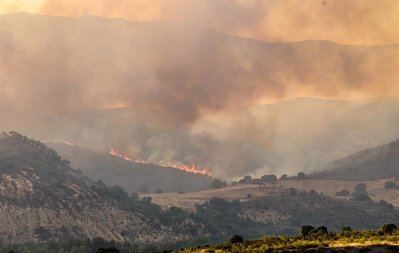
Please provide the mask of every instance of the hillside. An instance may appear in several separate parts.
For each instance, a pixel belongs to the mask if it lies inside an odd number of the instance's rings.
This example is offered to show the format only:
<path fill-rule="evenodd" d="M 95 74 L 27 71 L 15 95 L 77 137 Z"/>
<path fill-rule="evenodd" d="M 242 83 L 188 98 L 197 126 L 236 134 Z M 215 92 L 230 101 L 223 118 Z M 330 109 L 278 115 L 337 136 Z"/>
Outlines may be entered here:
<path fill-rule="evenodd" d="M 228 188 L 219 190 L 219 199 L 209 193 L 206 201 L 199 201 L 192 212 L 186 212 L 178 207 L 168 206 L 162 210 L 147 197 L 140 198 L 135 195 L 130 196 L 119 186 L 109 187 L 101 183 L 96 183 L 73 168 L 54 151 L 41 143 L 13 132 L 8 134 L 2 134 L 0 140 L 0 236 L 8 243 L 12 243 L 45 242 L 72 239 L 94 239 L 98 237 L 108 241 L 113 240 L 135 250 L 151 245 L 155 248 L 195 245 L 205 242 L 220 242 L 239 232 L 249 238 L 254 238 L 266 234 L 296 234 L 302 224 L 324 224 L 335 230 L 344 225 L 348 225 L 358 228 L 375 228 L 382 223 L 399 222 L 399 211 L 388 206 L 370 202 L 360 202 L 336 199 L 313 192 L 308 193 L 285 188 L 268 186 L 264 188 L 260 187 L 257 191 L 266 193 L 250 197 L 246 196 L 228 198 Z M 239 194 L 246 193 L 238 189 Z"/>
<path fill-rule="evenodd" d="M 314 174 L 314 177 L 328 178 L 337 179 L 357 181 L 366 180 L 370 180 L 395 177 L 395 178 L 399 178 L 399 140 L 390 143 L 365 150 L 364 150 L 341 159 L 332 162 L 327 165 L 323 172 Z"/>
<path fill-rule="evenodd" d="M 110 188 L 104 185 L 97 184 L 85 176 L 70 167 L 68 161 L 62 159 L 55 151 L 36 141 L 27 138 L 16 133 L 0 134 L 0 236 L 6 243 L 21 243 L 65 240 L 71 238 L 84 238 L 91 239 L 99 237 L 109 241 L 129 242 L 133 245 L 142 247 L 148 244 L 171 244 L 183 239 L 187 236 L 173 232 L 170 227 L 159 222 L 155 212 L 151 212 L 150 205 L 133 198 L 129 202 L 125 193 L 118 188 Z"/>
<path fill-rule="evenodd" d="M 129 193 L 137 192 L 144 188 L 151 192 L 155 191 L 159 189 L 165 192 L 189 192 L 208 188 L 213 179 L 208 176 L 186 172 L 172 168 L 163 167 L 151 164 L 136 163 L 124 160 L 118 157 L 113 156 L 90 149 L 74 145 L 70 145 L 58 142 L 47 142 L 46 144 L 54 149 L 62 156 L 71 162 L 72 167 L 79 169 L 91 178 L 95 180 L 101 180 L 110 185 L 119 185 L 126 189 Z"/>
<path fill-rule="evenodd" d="M 359 231 L 353 230 L 349 227 L 346 227 L 346 231 L 342 231 L 337 233 L 319 230 L 321 228 L 314 228 L 309 235 L 304 236 L 300 235 L 288 237 L 278 237 L 268 236 L 254 240 L 248 240 L 240 242 L 225 242 L 219 245 L 182 249 L 175 252 L 184 253 L 190 253 L 215 252 L 219 253 L 236 252 L 250 253 L 255 252 L 275 252 L 282 253 L 286 252 L 309 253 L 319 253 L 323 252 L 342 253 L 348 252 L 355 253 L 383 253 L 391 253 L 398 252 L 399 248 L 398 240 L 399 236 L 397 229 L 389 232 L 380 230 L 365 230 Z"/>
<path fill-rule="evenodd" d="M 326 225 L 332 230 L 337 231 L 343 226 L 349 225 L 355 228 L 377 228 L 379 224 L 399 221 L 399 212 L 387 206 L 369 201 L 355 201 L 335 198 L 324 194 L 320 194 L 314 191 L 304 191 L 285 188 L 279 185 L 266 185 L 262 186 L 252 185 L 239 185 L 213 190 L 208 190 L 183 194 L 172 193 L 150 194 L 144 196 L 152 196 L 153 202 L 166 209 L 173 205 L 188 211 L 196 213 L 196 218 L 211 227 L 219 226 L 225 235 L 229 235 L 233 232 L 253 238 L 257 235 L 268 234 L 296 234 L 303 224 Z"/>

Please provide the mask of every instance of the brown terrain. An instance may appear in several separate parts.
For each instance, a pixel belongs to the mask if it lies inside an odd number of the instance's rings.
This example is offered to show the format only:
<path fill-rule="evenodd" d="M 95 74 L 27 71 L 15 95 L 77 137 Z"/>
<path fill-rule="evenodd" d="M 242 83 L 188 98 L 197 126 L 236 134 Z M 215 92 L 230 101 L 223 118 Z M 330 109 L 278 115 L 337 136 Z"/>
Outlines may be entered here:
<path fill-rule="evenodd" d="M 250 194 L 252 198 L 277 195 L 285 189 L 291 187 L 303 191 L 308 191 L 315 190 L 316 192 L 325 194 L 334 197 L 336 192 L 347 188 L 351 193 L 358 182 L 337 180 L 307 179 L 300 180 L 296 179 L 289 179 L 287 180 L 278 180 L 277 184 L 273 185 L 263 185 L 261 186 L 249 184 L 241 184 L 218 189 L 209 189 L 197 192 L 180 194 L 181 193 L 159 193 L 145 194 L 142 196 L 149 196 L 152 198 L 152 202 L 157 204 L 166 209 L 171 206 L 176 206 L 189 211 L 195 211 L 195 205 L 198 203 L 203 203 L 213 197 L 223 198 L 230 201 L 236 199 L 243 201 L 249 200 L 248 194 Z M 387 201 L 395 206 L 399 206 L 399 190 L 391 189 L 385 189 L 384 186 L 386 181 L 395 181 L 394 177 L 393 178 L 385 179 L 361 182 L 366 184 L 368 192 L 375 202 L 377 202 L 382 199 Z M 338 197 L 342 198 L 346 197 Z"/>

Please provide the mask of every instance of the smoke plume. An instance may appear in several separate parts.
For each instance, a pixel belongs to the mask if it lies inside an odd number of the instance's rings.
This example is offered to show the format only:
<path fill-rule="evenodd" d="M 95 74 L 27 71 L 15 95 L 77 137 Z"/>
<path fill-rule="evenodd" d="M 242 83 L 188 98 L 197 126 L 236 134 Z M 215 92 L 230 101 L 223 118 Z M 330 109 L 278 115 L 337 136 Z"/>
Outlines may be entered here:
<path fill-rule="evenodd" d="M 276 132 L 280 127 L 277 123 L 278 114 L 271 114 L 261 119 L 250 110 L 261 102 L 301 96 L 313 96 L 331 98 L 357 98 L 397 94 L 399 46 L 347 46 L 324 41 L 311 41 L 296 43 L 267 43 L 230 36 L 211 30 L 173 22 L 150 23 L 92 17 L 70 18 L 18 14 L 1 16 L 0 21 L 0 114 L 2 118 L 0 128 L 17 130 L 41 139 L 66 139 L 105 150 L 114 147 L 124 151 L 139 159 L 145 159 L 153 162 L 176 161 L 208 168 L 218 175 L 231 177 L 260 170 L 274 172 L 283 164 L 285 158 L 277 147 Z M 246 4 L 242 1 L 233 1 L 238 7 Z M 49 3 L 44 4 L 43 9 L 54 8 Z M 263 1 L 253 2 L 254 8 L 259 4 L 264 5 Z M 187 1 L 193 4 L 202 1 Z M 205 7 L 212 3 L 205 1 Z M 270 1 L 269 5 L 279 5 Z"/>

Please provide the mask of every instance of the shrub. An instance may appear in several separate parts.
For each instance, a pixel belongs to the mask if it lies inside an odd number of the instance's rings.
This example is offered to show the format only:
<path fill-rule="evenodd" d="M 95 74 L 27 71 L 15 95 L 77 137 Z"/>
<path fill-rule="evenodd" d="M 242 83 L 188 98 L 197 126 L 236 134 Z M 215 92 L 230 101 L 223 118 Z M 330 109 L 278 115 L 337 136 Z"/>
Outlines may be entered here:
<path fill-rule="evenodd" d="M 342 190 L 335 193 L 335 196 L 339 197 L 350 196 L 350 192 L 348 190 L 344 189 L 342 189 Z"/>
<path fill-rule="evenodd" d="M 219 179 L 214 179 L 210 186 L 209 187 L 209 188 L 214 189 L 219 189 L 227 186 L 227 182 L 225 181 L 223 181 Z"/>
<path fill-rule="evenodd" d="M 328 230 L 327 227 L 323 226 L 319 226 L 319 227 L 312 231 L 310 232 L 313 233 L 320 235 L 324 235 L 328 234 Z"/>
<path fill-rule="evenodd" d="M 239 183 L 244 184 L 251 184 L 252 182 L 252 177 L 248 175 L 245 175 L 243 179 L 239 180 Z"/>
<path fill-rule="evenodd" d="M 96 251 L 96 253 L 119 253 L 121 252 L 117 249 L 112 247 L 110 248 L 101 248 Z"/>
<path fill-rule="evenodd" d="M 283 174 L 280 178 L 280 180 L 287 180 L 288 179 L 288 175 L 287 174 Z"/>
<path fill-rule="evenodd" d="M 230 239 L 230 243 L 234 244 L 239 243 L 243 243 L 244 241 L 243 237 L 239 235 L 235 235 Z"/>
<path fill-rule="evenodd" d="M 288 189 L 289 195 L 292 196 L 296 196 L 297 194 L 297 190 L 296 189 L 291 187 L 291 188 Z"/>
<path fill-rule="evenodd" d="M 399 187 L 399 186 L 396 182 L 388 181 L 390 182 L 385 182 L 384 188 L 387 189 L 398 189 Z"/>
<path fill-rule="evenodd" d="M 158 189 L 153 192 L 155 193 L 163 193 L 163 190 L 162 189 Z"/>
<path fill-rule="evenodd" d="M 260 178 L 263 183 L 265 183 L 276 184 L 277 182 L 277 177 L 274 175 L 265 175 Z"/>
<path fill-rule="evenodd" d="M 371 199 L 367 192 L 363 193 L 355 192 L 352 195 L 352 200 L 359 201 L 371 201 Z"/>
<path fill-rule="evenodd" d="M 354 230 L 349 226 L 345 226 L 343 227 L 342 227 L 341 231 L 344 232 L 351 232 Z"/>
<path fill-rule="evenodd" d="M 297 179 L 305 179 L 306 178 L 306 174 L 303 172 L 299 172 L 297 175 Z"/>
<path fill-rule="evenodd" d="M 263 185 L 264 184 L 261 179 L 256 178 L 251 180 L 253 181 L 250 183 L 258 185 Z"/>
<path fill-rule="evenodd" d="M 379 204 L 389 209 L 393 209 L 395 207 L 393 205 L 382 199 L 379 201 Z"/>
<path fill-rule="evenodd" d="M 252 194 L 248 193 L 246 196 L 247 200 L 248 199 L 252 198 Z"/>
<path fill-rule="evenodd" d="M 302 236 L 306 236 L 310 235 L 315 228 L 313 226 L 307 225 L 303 225 L 301 228 L 301 234 Z"/>
<path fill-rule="evenodd" d="M 391 234 L 397 230 L 397 226 L 396 225 L 391 223 L 392 224 L 385 224 L 381 226 L 380 231 L 384 233 L 385 234 Z"/>

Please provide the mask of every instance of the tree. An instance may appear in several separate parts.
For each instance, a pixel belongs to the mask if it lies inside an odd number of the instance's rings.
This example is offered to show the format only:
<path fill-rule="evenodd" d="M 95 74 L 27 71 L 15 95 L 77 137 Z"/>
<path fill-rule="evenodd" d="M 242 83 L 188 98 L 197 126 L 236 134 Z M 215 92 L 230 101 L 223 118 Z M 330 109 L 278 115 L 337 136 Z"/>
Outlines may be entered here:
<path fill-rule="evenodd" d="M 235 235 L 230 239 L 230 243 L 234 244 L 239 243 L 243 243 L 244 241 L 243 237 L 239 235 Z"/>
<path fill-rule="evenodd" d="M 356 192 L 355 191 L 352 195 L 352 200 L 359 201 L 370 201 L 372 200 L 368 194 L 367 192 L 362 193 Z"/>
<path fill-rule="evenodd" d="M 367 187 L 365 183 L 359 183 L 355 186 L 354 191 L 357 193 L 366 193 Z"/>
<path fill-rule="evenodd" d="M 261 177 L 260 180 L 264 183 L 276 184 L 277 182 L 277 177 L 274 175 L 265 175 Z"/>
<path fill-rule="evenodd" d="M 391 182 L 390 180 L 389 182 L 385 182 L 384 188 L 387 189 L 398 189 L 399 187 L 399 185 L 395 182 Z"/>
<path fill-rule="evenodd" d="M 314 230 L 315 228 L 313 226 L 309 225 L 303 225 L 301 228 L 301 235 L 305 237 L 306 236 L 310 235 Z"/>
<path fill-rule="evenodd" d="M 225 181 L 223 181 L 219 179 L 214 179 L 210 186 L 209 187 L 209 188 L 214 189 L 219 189 L 227 186 L 227 182 Z"/>
<path fill-rule="evenodd" d="M 245 175 L 243 179 L 239 180 L 239 183 L 244 184 L 251 184 L 252 182 L 252 177 L 248 175 Z"/>
<path fill-rule="evenodd" d="M 323 226 L 319 226 L 319 227 L 315 229 L 312 233 L 315 233 L 319 235 L 324 235 L 328 234 L 328 230 L 327 227 Z"/>
<path fill-rule="evenodd" d="M 297 179 L 305 179 L 306 178 L 306 174 L 303 172 L 299 172 L 297 175 Z"/>
<path fill-rule="evenodd" d="M 380 231 L 384 233 L 385 234 L 391 234 L 397 230 L 398 229 L 396 225 L 391 223 L 392 224 L 385 224 L 381 226 Z"/>
<path fill-rule="evenodd" d="M 280 178 L 280 180 L 287 180 L 288 179 L 288 175 L 287 174 L 283 174 Z"/>

